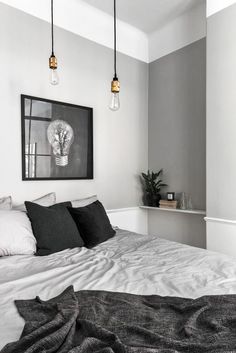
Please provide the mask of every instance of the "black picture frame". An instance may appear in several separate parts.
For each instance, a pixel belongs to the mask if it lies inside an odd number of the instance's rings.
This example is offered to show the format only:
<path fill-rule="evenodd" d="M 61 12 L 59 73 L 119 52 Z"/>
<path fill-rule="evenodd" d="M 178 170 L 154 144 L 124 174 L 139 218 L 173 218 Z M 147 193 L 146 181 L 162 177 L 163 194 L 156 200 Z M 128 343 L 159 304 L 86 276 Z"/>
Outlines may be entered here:
<path fill-rule="evenodd" d="M 175 192 L 167 192 L 167 200 L 170 201 L 175 201 Z"/>
<path fill-rule="evenodd" d="M 22 147 L 22 181 L 57 180 L 85 180 L 94 178 L 93 153 L 93 108 L 53 100 L 22 94 L 21 97 L 21 125 Z M 54 139 L 49 144 L 48 129 L 50 125 L 53 132 L 49 135 Z M 55 137 L 64 136 L 63 144 L 57 142 Z M 59 135 L 58 131 L 63 133 Z M 32 138 L 35 138 L 32 143 Z"/>

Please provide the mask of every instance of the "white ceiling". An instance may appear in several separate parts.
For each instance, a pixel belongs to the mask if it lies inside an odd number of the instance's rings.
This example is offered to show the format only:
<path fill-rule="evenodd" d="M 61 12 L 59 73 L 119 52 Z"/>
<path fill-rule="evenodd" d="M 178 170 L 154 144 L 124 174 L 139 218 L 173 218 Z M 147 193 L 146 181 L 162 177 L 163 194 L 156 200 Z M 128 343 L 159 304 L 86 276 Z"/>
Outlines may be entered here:
<path fill-rule="evenodd" d="M 189 44 L 206 36 L 206 0 L 117 0 L 119 17 L 124 21 L 119 21 L 118 51 L 129 56 L 148 63 L 179 49 Z M 55 10 L 55 25 L 59 27 L 107 47 L 113 49 L 113 37 L 111 32 L 112 24 L 112 18 L 108 13 L 112 14 L 113 0 L 57 0 Z M 48 1 L 36 0 L 0 0 L 0 2 L 15 8 L 45 21 L 50 22 L 50 12 L 48 6 Z M 235 0 L 208 0 L 208 3 L 218 1 L 230 2 Z M 157 28 L 162 30 L 154 32 Z M 70 16 L 65 16 L 66 12 Z M 97 8 L 92 5 L 95 4 Z"/>
<path fill-rule="evenodd" d="M 162 27 L 169 22 L 174 20 L 177 17 L 181 15 L 192 8 L 206 1 L 207 0 L 117 0 L 117 17 L 121 20 L 128 23 L 133 26 L 149 34 Z M 111 15 L 113 14 L 113 0 L 82 0 L 85 2 Z"/>

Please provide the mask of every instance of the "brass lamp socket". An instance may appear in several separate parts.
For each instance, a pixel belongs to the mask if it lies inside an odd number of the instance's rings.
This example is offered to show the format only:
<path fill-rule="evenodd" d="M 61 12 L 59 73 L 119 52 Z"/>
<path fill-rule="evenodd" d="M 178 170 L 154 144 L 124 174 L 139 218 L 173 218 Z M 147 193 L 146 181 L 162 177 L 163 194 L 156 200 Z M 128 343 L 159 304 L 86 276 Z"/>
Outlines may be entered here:
<path fill-rule="evenodd" d="M 51 55 L 49 59 L 49 65 L 50 69 L 54 70 L 57 69 L 57 58 L 53 55 Z"/>
<path fill-rule="evenodd" d="M 120 81 L 119 83 L 118 79 L 113 79 L 113 81 L 111 83 L 111 92 L 114 93 L 119 93 L 120 91 Z"/>

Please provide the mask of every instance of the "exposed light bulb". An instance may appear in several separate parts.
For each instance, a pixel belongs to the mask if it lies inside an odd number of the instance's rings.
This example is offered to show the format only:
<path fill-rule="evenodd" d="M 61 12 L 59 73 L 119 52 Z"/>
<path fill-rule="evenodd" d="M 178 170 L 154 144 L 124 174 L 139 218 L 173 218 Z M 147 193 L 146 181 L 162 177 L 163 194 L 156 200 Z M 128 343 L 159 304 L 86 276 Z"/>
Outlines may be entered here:
<path fill-rule="evenodd" d="M 63 167 L 67 165 L 68 165 L 68 157 L 71 145 L 72 145 L 74 138 L 74 133 L 72 127 L 66 122 L 62 120 L 55 120 L 48 126 L 47 133 L 48 140 L 51 145 L 53 149 L 53 154 L 55 155 L 55 159 L 56 165 Z"/>
<path fill-rule="evenodd" d="M 120 83 L 117 76 L 117 27 L 116 8 L 116 0 L 113 0 L 114 8 L 114 75 L 113 79 L 111 83 L 111 93 L 112 91 L 111 101 L 109 107 L 110 110 L 115 111 L 119 110 L 120 106 L 120 100 L 119 96 L 120 88 Z"/>
<path fill-rule="evenodd" d="M 59 78 L 57 68 L 57 59 L 54 54 L 53 52 L 49 59 L 50 78 L 50 83 L 53 85 L 58 85 L 59 83 Z"/>
<path fill-rule="evenodd" d="M 53 0 L 51 0 L 51 40 L 52 48 L 51 55 L 49 59 L 50 77 L 50 83 L 55 86 L 59 84 L 59 78 L 57 70 L 58 65 L 57 64 L 57 59 L 54 53 L 54 10 L 53 5 L 54 7 Z"/>
<path fill-rule="evenodd" d="M 50 81 L 51 85 L 58 85 L 59 83 L 59 77 L 57 69 L 50 69 Z"/>
<path fill-rule="evenodd" d="M 120 84 L 116 74 L 111 83 L 111 93 L 112 93 L 111 97 L 111 101 L 109 107 L 110 110 L 115 111 L 119 110 L 120 106 L 120 100 L 119 96 L 120 88 Z"/>
<path fill-rule="evenodd" d="M 112 92 L 111 97 L 111 101 L 109 107 L 110 110 L 115 111 L 119 110 L 120 106 L 120 102 L 119 93 Z"/>

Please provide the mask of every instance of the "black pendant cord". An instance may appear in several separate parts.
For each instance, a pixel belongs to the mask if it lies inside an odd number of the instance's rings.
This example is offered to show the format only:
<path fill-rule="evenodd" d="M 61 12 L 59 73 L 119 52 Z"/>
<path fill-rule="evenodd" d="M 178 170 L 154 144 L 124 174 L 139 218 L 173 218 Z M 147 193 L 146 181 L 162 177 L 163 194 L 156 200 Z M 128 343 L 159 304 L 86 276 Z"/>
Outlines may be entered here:
<path fill-rule="evenodd" d="M 114 0 L 114 79 L 117 80 L 118 80 L 117 75 L 117 26 L 116 9 L 116 0 Z"/>
<path fill-rule="evenodd" d="M 53 0 L 51 0 L 51 35 L 52 51 L 52 56 L 54 56 L 54 15 L 53 11 L 54 7 L 53 4 Z"/>

